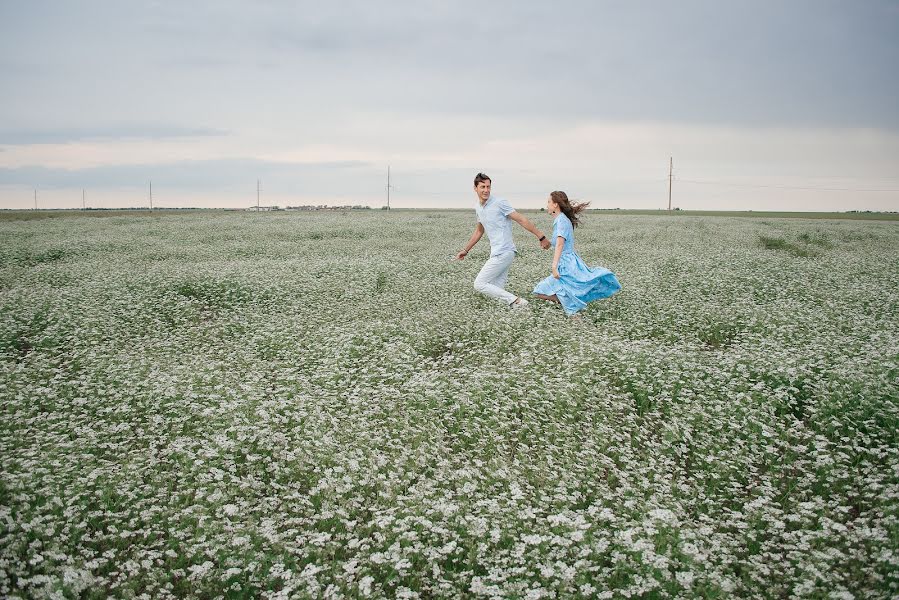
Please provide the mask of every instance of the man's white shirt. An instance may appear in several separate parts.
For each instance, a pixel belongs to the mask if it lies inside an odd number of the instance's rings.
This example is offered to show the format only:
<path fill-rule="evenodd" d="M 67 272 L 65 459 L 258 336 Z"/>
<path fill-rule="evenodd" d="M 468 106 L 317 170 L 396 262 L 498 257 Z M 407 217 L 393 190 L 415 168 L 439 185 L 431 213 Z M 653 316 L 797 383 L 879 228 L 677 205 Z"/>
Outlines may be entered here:
<path fill-rule="evenodd" d="M 504 199 L 491 195 L 482 206 L 479 200 L 474 204 L 478 220 L 484 228 L 491 245 L 491 256 L 496 256 L 508 252 L 515 252 L 515 247 L 512 232 L 512 221 L 507 217 L 516 210 Z"/>

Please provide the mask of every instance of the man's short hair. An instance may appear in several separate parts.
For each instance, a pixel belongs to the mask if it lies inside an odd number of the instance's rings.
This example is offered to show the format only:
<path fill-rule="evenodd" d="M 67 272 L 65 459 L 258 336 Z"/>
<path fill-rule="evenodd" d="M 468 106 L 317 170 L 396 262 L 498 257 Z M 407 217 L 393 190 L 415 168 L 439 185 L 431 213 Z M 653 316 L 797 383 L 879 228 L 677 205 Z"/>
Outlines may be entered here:
<path fill-rule="evenodd" d="M 474 180 L 474 185 L 475 187 L 480 183 L 484 181 L 492 182 L 491 178 L 485 174 L 479 172 L 476 176 Z"/>

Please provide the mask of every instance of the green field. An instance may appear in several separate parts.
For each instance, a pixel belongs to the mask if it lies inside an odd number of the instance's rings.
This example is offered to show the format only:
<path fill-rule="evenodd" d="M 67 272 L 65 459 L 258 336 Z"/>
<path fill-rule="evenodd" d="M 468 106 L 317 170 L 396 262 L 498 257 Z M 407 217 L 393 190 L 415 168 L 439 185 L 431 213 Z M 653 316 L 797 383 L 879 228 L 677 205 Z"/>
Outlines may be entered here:
<path fill-rule="evenodd" d="M 899 221 L 899 212 L 785 212 L 763 211 L 717 211 L 677 210 L 673 211 L 642 209 L 590 209 L 590 214 L 599 214 L 609 216 L 635 215 L 672 217 L 701 216 L 768 218 L 829 219 L 870 220 Z M 210 213 L 224 212 L 224 209 L 167 209 L 151 211 L 143 209 L 92 209 L 88 210 L 0 210 L 0 222 L 54 218 L 93 217 L 132 216 L 147 216 L 158 217 L 183 214 Z M 394 212 L 458 212 L 464 209 L 454 209 L 442 211 L 429 211 L 421 209 L 394 209 Z M 527 210 L 524 213 L 537 213 L 543 211 Z M 356 210 L 347 212 L 361 212 Z"/>
<path fill-rule="evenodd" d="M 462 263 L 451 260 L 475 227 L 473 211 L 369 211 L 253 213 L 209 211 L 0 213 L 0 596 L 22 598 L 394 598 L 891 598 L 899 594 L 899 224 L 893 221 L 799 218 L 751 213 L 754 217 L 590 211 L 575 236 L 584 260 L 613 269 L 624 287 L 618 295 L 591 305 L 580 323 L 567 320 L 557 306 L 532 302 L 528 311 L 513 311 L 476 295 L 471 284 L 487 253 L 486 239 Z M 521 229 L 508 288 L 523 295 L 549 273 L 550 257 Z M 538 226 L 549 230 L 549 216 L 530 212 Z"/>

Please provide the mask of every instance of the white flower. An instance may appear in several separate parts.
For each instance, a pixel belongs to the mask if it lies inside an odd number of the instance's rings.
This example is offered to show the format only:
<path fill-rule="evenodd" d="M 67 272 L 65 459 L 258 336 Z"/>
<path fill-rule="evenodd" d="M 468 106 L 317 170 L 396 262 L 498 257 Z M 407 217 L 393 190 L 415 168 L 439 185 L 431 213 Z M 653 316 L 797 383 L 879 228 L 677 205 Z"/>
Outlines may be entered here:
<path fill-rule="evenodd" d="M 363 596 L 367 596 L 371 595 L 372 591 L 371 587 L 373 582 L 374 582 L 374 578 L 370 576 L 365 576 L 360 580 L 359 585 L 358 583 L 360 592 Z"/>
<path fill-rule="evenodd" d="M 695 578 L 695 574 L 691 572 L 687 571 L 678 571 L 675 575 L 677 582 L 686 589 L 690 589 Z"/>

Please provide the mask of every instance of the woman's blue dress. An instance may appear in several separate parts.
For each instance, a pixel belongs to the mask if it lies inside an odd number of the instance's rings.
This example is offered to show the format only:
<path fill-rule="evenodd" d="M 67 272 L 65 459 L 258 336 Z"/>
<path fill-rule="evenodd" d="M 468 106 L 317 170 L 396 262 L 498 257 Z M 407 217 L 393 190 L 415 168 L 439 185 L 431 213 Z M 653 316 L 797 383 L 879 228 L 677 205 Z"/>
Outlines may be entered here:
<path fill-rule="evenodd" d="M 558 265 L 559 279 L 550 276 L 538 283 L 532 293 L 549 296 L 556 295 L 566 313 L 572 315 L 584 309 L 590 301 L 610 297 L 622 287 L 614 273 L 603 267 L 588 267 L 574 249 L 573 228 L 570 220 L 564 213 L 560 213 L 554 221 L 551 243 L 555 247 L 558 237 L 563 237 L 565 241 Z"/>

